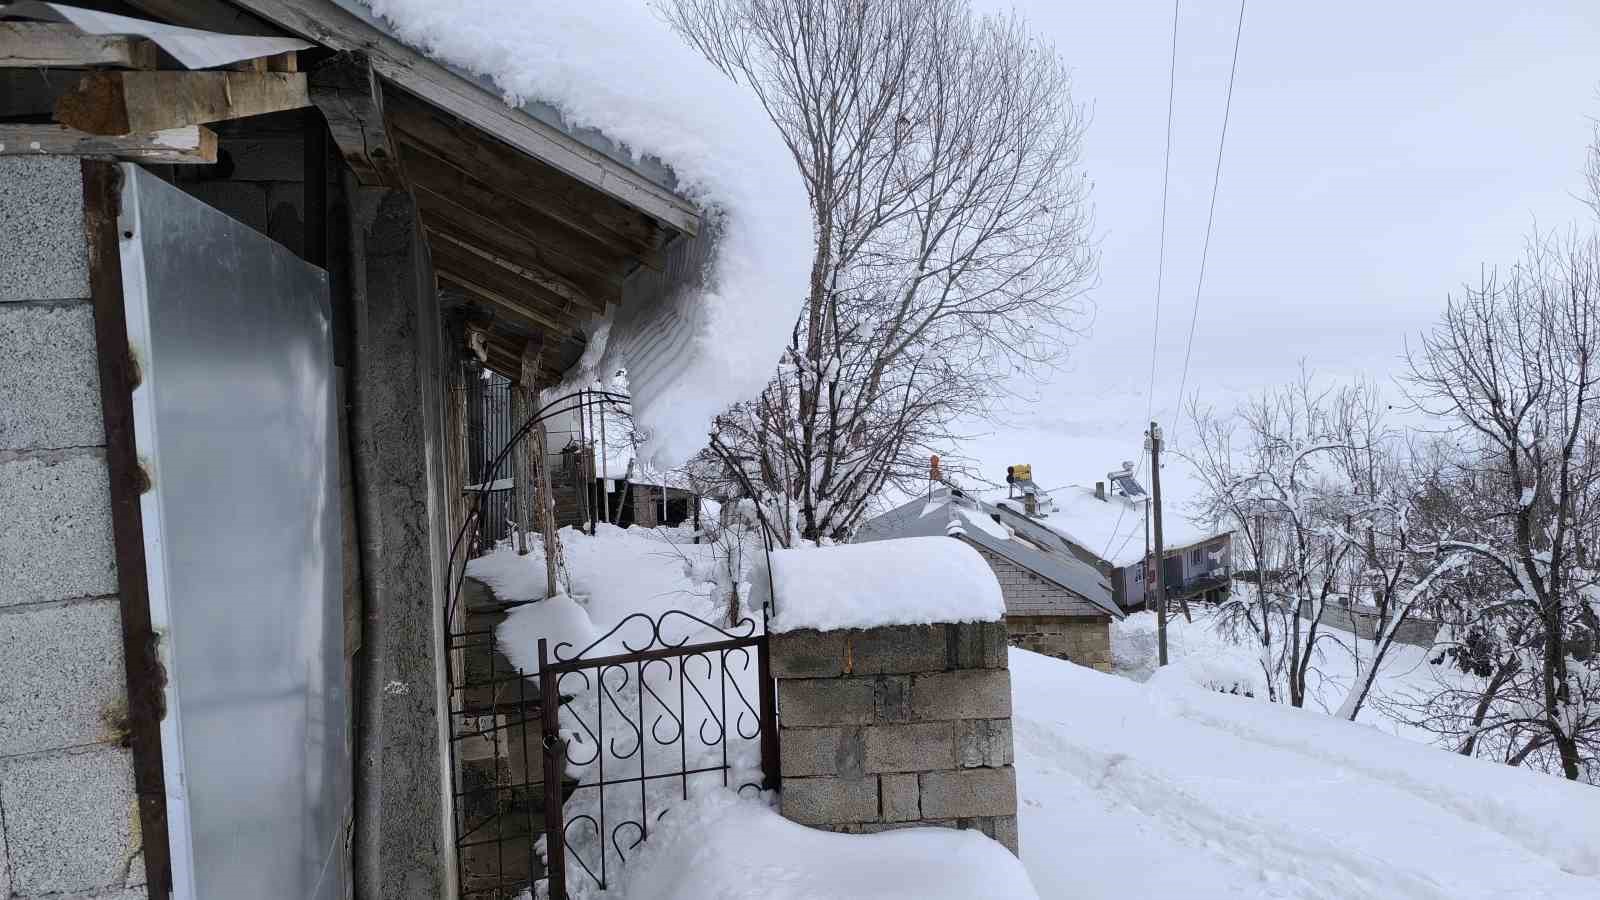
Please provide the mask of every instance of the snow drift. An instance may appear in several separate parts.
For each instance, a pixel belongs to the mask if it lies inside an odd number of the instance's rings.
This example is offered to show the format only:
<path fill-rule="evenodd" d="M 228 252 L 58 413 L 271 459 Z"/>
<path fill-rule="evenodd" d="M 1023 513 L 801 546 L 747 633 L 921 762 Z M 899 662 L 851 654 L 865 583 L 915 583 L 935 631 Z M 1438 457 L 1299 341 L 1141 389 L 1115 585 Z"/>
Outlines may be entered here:
<path fill-rule="evenodd" d="M 515 0 L 367 0 L 373 11 L 393 25 L 399 38 L 440 60 L 492 80 L 512 106 L 536 99 L 556 109 L 570 129 L 595 129 L 637 157 L 653 157 L 672 170 L 678 192 L 705 211 L 702 239 L 713 242 L 698 274 L 674 293 L 618 312 L 620 325 L 592 338 L 605 352 L 588 355 L 586 377 L 628 370 L 638 428 L 649 435 L 647 450 L 664 466 L 682 460 L 703 446 L 710 419 L 730 404 L 757 394 L 772 374 L 807 289 L 814 234 L 809 201 L 793 157 L 757 100 L 725 77 L 653 15 L 643 0 L 586 0 L 569 4 Z"/>
<path fill-rule="evenodd" d="M 771 596 L 774 615 L 768 629 L 775 632 L 812 628 L 822 630 L 949 622 L 999 621 L 1005 613 L 1002 592 L 990 566 L 970 545 L 948 537 L 915 537 L 821 548 L 805 547 L 772 551 L 770 558 L 770 576 L 765 560 L 759 560 L 752 576 L 752 604 L 758 608 Z"/>

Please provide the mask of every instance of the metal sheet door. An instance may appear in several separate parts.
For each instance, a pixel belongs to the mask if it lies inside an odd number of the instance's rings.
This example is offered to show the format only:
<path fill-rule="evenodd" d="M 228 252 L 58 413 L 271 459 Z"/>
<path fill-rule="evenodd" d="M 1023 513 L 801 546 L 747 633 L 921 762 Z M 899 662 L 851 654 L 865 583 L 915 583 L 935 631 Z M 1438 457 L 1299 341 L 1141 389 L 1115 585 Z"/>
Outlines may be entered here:
<path fill-rule="evenodd" d="M 123 165 L 120 247 L 130 342 L 142 375 L 133 397 L 137 449 L 153 485 L 141 499 L 152 614 L 168 679 L 162 737 L 175 894 L 184 898 L 333 898 L 345 895 L 344 833 L 351 797 L 346 663 L 344 659 L 337 433 L 327 276 L 288 250 L 133 165 Z"/>

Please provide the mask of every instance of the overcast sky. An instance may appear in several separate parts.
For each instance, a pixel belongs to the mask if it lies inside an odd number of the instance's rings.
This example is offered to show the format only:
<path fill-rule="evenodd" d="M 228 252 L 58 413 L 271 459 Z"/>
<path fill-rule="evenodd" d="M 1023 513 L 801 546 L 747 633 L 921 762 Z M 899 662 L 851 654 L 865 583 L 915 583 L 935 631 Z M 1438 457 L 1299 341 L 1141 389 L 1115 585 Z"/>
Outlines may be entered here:
<path fill-rule="evenodd" d="M 1481 264 L 1513 259 L 1531 225 L 1562 226 L 1590 215 L 1576 199 L 1593 116 L 1600 115 L 1600 9 L 1593 0 L 1539 3 L 1537 13 L 1491 2 L 1253 2 L 1246 9 L 1233 102 L 1189 381 L 1203 401 L 1229 407 L 1242 394 L 1293 377 L 1300 359 L 1328 377 L 1370 376 L 1387 381 L 1397 371 L 1404 338 L 1431 323 L 1447 294 L 1477 276 Z M 1021 0 L 1014 5 L 1073 67 L 1075 98 L 1093 108 L 1083 161 L 1094 192 L 1103 259 L 1093 328 L 1023 427 L 997 429 L 962 448 L 997 478 L 1009 462 L 1031 462 L 1039 484 L 1090 483 L 1139 450 L 1148 397 L 1172 8 L 1169 2 Z M 1239 5 L 1228 0 L 1185 0 L 1179 22 L 1166 266 L 1154 406 L 1172 441 L 1182 439 L 1175 412 Z M 1164 477 L 1181 491 L 1183 475 L 1164 466 Z"/>

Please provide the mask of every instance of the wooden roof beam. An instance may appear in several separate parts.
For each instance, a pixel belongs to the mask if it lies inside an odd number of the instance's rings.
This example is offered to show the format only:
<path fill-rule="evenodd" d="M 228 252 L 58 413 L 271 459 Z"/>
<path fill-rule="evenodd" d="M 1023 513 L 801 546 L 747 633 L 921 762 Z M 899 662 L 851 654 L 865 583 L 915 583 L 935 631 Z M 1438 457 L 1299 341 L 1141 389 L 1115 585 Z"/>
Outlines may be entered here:
<path fill-rule="evenodd" d="M 469 173 L 410 144 L 404 134 L 399 135 L 401 157 L 409 183 L 434 195 L 432 204 L 455 218 L 479 219 L 485 225 L 480 230 L 497 234 L 511 230 L 522 240 L 535 244 L 540 255 L 548 261 L 542 265 L 573 271 L 576 279 L 580 269 L 602 280 L 620 285 L 623 275 L 639 257 L 626 248 L 574 229 L 541 210 L 507 194 L 491 173 Z M 651 263 L 659 268 L 660 259 Z"/>
<path fill-rule="evenodd" d="M 497 190 L 588 236 L 639 256 L 657 249 L 659 226 L 648 216 L 542 162 L 497 141 L 474 134 L 471 129 L 400 90 L 388 94 L 388 112 L 398 140 L 494 185 Z"/>
<path fill-rule="evenodd" d="M 322 113 L 341 155 L 362 185 L 398 187 L 403 183 L 398 158 L 385 125 L 382 90 L 366 55 L 361 53 L 341 53 L 315 69 L 309 76 L 309 90 L 312 101 Z"/>
<path fill-rule="evenodd" d="M 544 280 L 564 286 L 562 290 L 551 290 L 564 300 L 602 314 L 608 305 L 621 301 L 622 279 L 616 276 L 600 276 L 588 271 L 565 267 L 542 251 L 537 238 L 520 230 L 512 220 L 495 221 L 479 216 L 424 187 L 411 182 L 413 193 L 425 221 L 434 231 L 505 261 Z"/>
<path fill-rule="evenodd" d="M 113 135 L 156 131 L 302 108 L 311 105 L 305 73 L 214 71 L 168 71 L 134 72 L 94 71 L 83 76 L 77 85 L 62 95 L 55 108 L 56 121 L 92 134 Z"/>

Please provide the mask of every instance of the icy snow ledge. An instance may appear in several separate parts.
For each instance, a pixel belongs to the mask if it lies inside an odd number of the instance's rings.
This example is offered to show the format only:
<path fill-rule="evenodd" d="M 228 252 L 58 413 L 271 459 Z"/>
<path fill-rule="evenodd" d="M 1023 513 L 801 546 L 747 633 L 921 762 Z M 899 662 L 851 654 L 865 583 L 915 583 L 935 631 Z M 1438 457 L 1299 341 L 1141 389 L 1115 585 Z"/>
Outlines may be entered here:
<path fill-rule="evenodd" d="M 809 201 L 791 153 L 755 98 L 724 77 L 657 19 L 643 0 L 589 0 L 564 4 L 521 0 L 365 0 L 404 40 L 439 60 L 491 79 L 512 106 L 534 99 L 557 109 L 569 129 L 595 129 L 636 158 L 653 157 L 672 171 L 678 192 L 706 212 L 700 236 L 673 244 L 664 273 L 641 272 L 630 278 L 607 340 L 596 334 L 605 352 L 585 355 L 581 379 L 628 369 L 637 427 L 650 435 L 646 451 L 662 468 L 678 464 L 705 444 L 712 417 L 734 402 L 755 397 L 773 373 L 807 290 L 814 235 Z"/>
<path fill-rule="evenodd" d="M 1039 900 L 1021 863 L 997 843 L 976 831 L 939 828 L 909 828 L 873 835 L 845 835 L 811 829 L 786 820 L 757 799 L 740 798 L 729 790 L 716 790 L 674 808 L 642 846 L 625 871 L 622 895 L 629 900 L 702 900 L 706 898 L 765 898 L 769 900 L 964 900 Z"/>
<path fill-rule="evenodd" d="M 990 567 L 974 549 L 958 539 L 934 536 L 889 540 L 816 549 L 775 550 L 770 556 L 771 585 L 760 561 L 751 576 L 753 603 L 759 607 L 773 589 L 776 594 L 769 631 L 858 629 L 891 625 L 999 621 L 1005 615 L 1001 589 Z"/>

